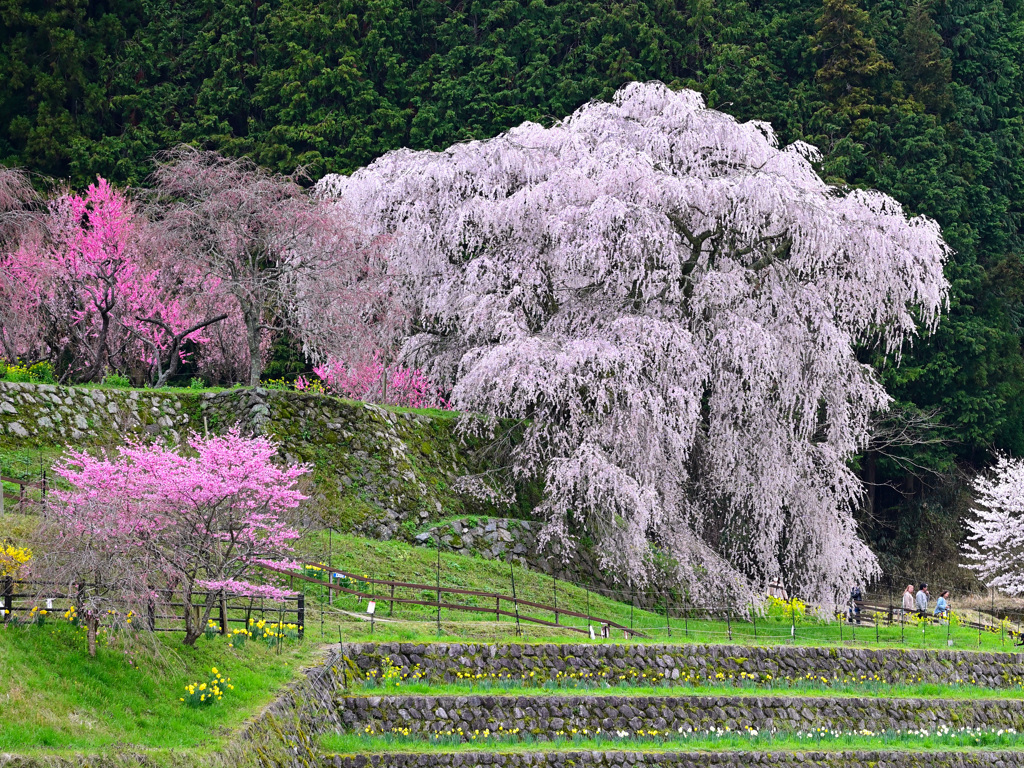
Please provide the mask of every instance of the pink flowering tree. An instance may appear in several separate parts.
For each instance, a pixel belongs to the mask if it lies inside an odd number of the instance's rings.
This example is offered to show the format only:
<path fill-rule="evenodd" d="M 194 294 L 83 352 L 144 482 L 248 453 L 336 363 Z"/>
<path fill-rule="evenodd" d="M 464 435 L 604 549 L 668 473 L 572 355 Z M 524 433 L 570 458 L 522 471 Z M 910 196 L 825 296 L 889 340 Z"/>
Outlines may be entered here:
<path fill-rule="evenodd" d="M 264 437 L 247 438 L 232 430 L 223 436 L 190 438 L 187 451 L 131 442 L 114 455 L 97 457 L 74 451 L 53 468 L 68 489 L 53 491 L 42 534 L 47 540 L 33 572 L 41 581 L 90 584 L 86 597 L 88 620 L 93 621 L 110 602 L 141 615 L 151 602 L 174 602 L 198 606 L 198 611 L 184 611 L 186 645 L 193 645 L 222 597 L 230 595 L 280 599 L 291 593 L 274 585 L 260 583 L 257 577 L 260 562 L 281 562 L 291 552 L 291 543 L 299 534 L 286 519 L 306 498 L 296 484 L 309 470 L 304 466 L 279 467 L 274 460 L 278 446 Z"/>
<path fill-rule="evenodd" d="M 355 366 L 351 366 L 335 361 L 314 368 L 314 372 L 323 382 L 326 390 L 339 396 L 367 402 L 417 408 L 448 408 L 447 403 L 421 370 L 396 364 L 385 365 L 380 354 L 376 354 L 370 362 Z M 302 388 L 298 381 L 295 386 Z"/>
<path fill-rule="evenodd" d="M 441 152 L 394 151 L 350 176 L 327 176 L 316 191 L 366 218 L 370 235 L 386 239 L 394 294 L 406 313 L 408 337 L 401 358 L 448 390 L 457 409 L 526 425 L 524 435 L 508 456 L 507 479 L 544 478 L 546 535 L 569 543 L 583 533 L 598 540 L 604 567 L 640 582 L 646 578 L 653 546 L 673 557 L 691 600 L 715 604 L 759 593 L 773 581 L 826 607 L 880 571 L 853 518 L 863 490 L 848 461 L 867 443 L 872 415 L 890 403 L 874 371 L 857 360 L 858 345 L 877 345 L 894 357 L 915 333 L 934 329 L 948 294 L 942 268 L 949 252 L 934 221 L 906 215 L 898 202 L 879 192 L 831 187 L 815 173 L 816 150 L 803 143 L 781 148 L 769 124 L 745 122 L 706 108 L 699 94 L 654 83 L 623 86 L 611 103 L 591 103 L 549 128 L 529 122 L 493 139 L 459 144 Z M 467 430 L 481 421 L 467 416 Z"/>
<path fill-rule="evenodd" d="M 42 338 L 35 275 L 23 273 L 15 254 L 40 238 L 42 227 L 41 203 L 26 174 L 14 169 L 0 167 L 0 350 L 6 359 L 12 361 L 24 357 L 30 359 L 37 357 L 42 346 Z"/>
<path fill-rule="evenodd" d="M 12 320 L 4 323 L 5 337 L 10 339 L 18 328 L 30 328 L 46 354 L 67 376 L 87 381 L 96 379 L 108 368 L 125 371 L 145 369 L 154 385 L 162 385 L 178 370 L 185 341 L 204 342 L 203 329 L 227 317 L 215 309 L 209 282 L 199 273 L 168 262 L 158 232 L 127 195 L 100 178 L 82 194 L 65 193 L 49 201 L 43 221 L 8 254 L 2 307 Z"/>
<path fill-rule="evenodd" d="M 976 500 L 975 516 L 967 520 L 968 535 L 965 550 L 968 566 L 976 572 L 983 583 L 1011 595 L 1024 595 L 1024 460 L 1001 455 L 990 473 L 977 476 L 973 484 Z"/>
<path fill-rule="evenodd" d="M 238 321 L 246 346 L 249 367 L 244 378 L 251 386 L 259 383 L 268 335 L 287 331 L 300 340 L 310 359 L 367 359 L 377 347 L 375 335 L 390 315 L 382 282 L 382 264 L 375 244 L 366 240 L 352 218 L 338 207 L 312 198 L 293 178 L 272 174 L 245 159 L 233 159 L 183 145 L 161 156 L 153 178 L 159 198 L 155 216 L 166 233 L 167 252 L 215 284 L 222 306 Z"/>
<path fill-rule="evenodd" d="M 64 195 L 51 202 L 49 254 L 25 254 L 51 263 L 37 271 L 46 271 L 50 280 L 46 304 L 49 314 L 54 317 L 66 312 L 65 328 L 72 337 L 76 357 L 77 377 L 87 382 L 98 378 L 109 364 L 112 354 L 124 341 L 122 323 L 153 299 L 152 274 L 140 269 L 138 254 L 139 220 L 132 204 L 125 195 L 101 178 L 81 195 L 71 194 Z"/>

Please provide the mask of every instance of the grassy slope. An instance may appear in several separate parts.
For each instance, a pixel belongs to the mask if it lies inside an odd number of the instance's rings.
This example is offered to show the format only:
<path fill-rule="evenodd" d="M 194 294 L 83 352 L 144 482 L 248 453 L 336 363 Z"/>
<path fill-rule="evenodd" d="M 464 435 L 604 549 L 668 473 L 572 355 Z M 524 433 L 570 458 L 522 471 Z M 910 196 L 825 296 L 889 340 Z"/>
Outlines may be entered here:
<path fill-rule="evenodd" d="M 114 745 L 137 745 L 155 748 L 208 748 L 220 745 L 231 730 L 272 700 L 280 687 L 294 678 L 300 668 L 316 658 L 318 645 L 309 641 L 285 646 L 279 656 L 262 644 L 250 643 L 242 650 L 229 649 L 224 638 L 201 639 L 193 649 L 182 646 L 179 635 L 160 635 L 155 648 L 140 641 L 128 653 L 113 645 L 99 647 L 96 659 L 88 658 L 84 633 L 61 621 L 52 621 L 43 626 L 0 628 L 0 751 L 25 751 L 38 748 L 91 750 Z M 206 681 L 214 666 L 236 686 L 218 703 L 202 709 L 187 708 L 179 699 L 187 683 Z"/>
<path fill-rule="evenodd" d="M 793 643 L 791 622 L 781 617 L 758 618 L 755 623 L 733 616 L 727 620 L 698 620 L 673 616 L 669 635 L 664 614 L 644 611 L 564 581 L 553 582 L 550 577 L 517 566 L 513 569 L 518 598 L 563 608 L 612 620 L 647 634 L 648 639 L 634 637 L 632 641 L 767 644 Z M 383 579 L 435 585 L 437 577 L 437 551 L 393 541 L 384 542 L 353 536 L 321 533 L 308 534 L 300 547 L 303 556 L 342 571 Z M 804 621 L 795 626 L 796 645 L 854 645 L 858 646 L 1000 651 L 1017 650 L 1006 634 L 935 625 L 880 626 L 876 635 L 874 624 Z M 512 595 L 512 582 L 509 564 L 499 561 L 441 552 L 440 581 L 442 586 Z M 388 587 L 376 586 L 378 619 L 372 639 L 437 640 L 436 608 L 395 604 L 394 615 L 389 618 Z M 514 640 L 514 619 L 503 616 L 498 624 L 493 614 L 442 610 L 442 638 L 479 640 L 497 637 Z M 588 641 L 587 635 L 522 623 L 525 641 Z M 369 625 L 344 615 L 346 640 L 371 639 Z M 475 596 L 445 595 L 443 601 L 492 608 L 494 600 Z M 308 624 L 319 621 L 316 606 L 323 590 L 314 585 L 305 589 L 312 600 Z M 334 605 L 352 613 L 365 614 L 366 603 L 345 597 Z M 426 588 L 417 592 L 400 589 L 395 596 L 435 601 L 436 593 Z M 553 622 L 553 612 L 522 606 L 520 612 Z M 560 623 L 585 628 L 586 620 L 560 615 Z M 622 632 L 612 631 L 614 642 L 625 641 Z M 512 609 L 512 604 L 502 601 L 503 608 Z M 337 638 L 336 628 L 328 639 Z"/>

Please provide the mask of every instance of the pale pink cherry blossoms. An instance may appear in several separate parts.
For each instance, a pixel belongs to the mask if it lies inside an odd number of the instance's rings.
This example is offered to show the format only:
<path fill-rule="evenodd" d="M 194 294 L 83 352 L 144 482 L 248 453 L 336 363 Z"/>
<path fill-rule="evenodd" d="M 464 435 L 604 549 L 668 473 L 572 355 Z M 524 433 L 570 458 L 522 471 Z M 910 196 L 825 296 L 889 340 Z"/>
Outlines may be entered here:
<path fill-rule="evenodd" d="M 163 232 L 169 256 L 215 282 L 221 308 L 230 314 L 228 324 L 233 332 L 241 331 L 249 366 L 242 379 L 254 387 L 260 380 L 268 339 L 275 333 L 288 332 L 301 342 L 306 356 L 318 362 L 333 359 L 364 360 L 379 346 L 378 337 L 390 328 L 390 312 L 379 249 L 373 239 L 367 239 L 342 208 L 311 198 L 293 178 L 272 174 L 245 159 L 234 159 L 183 145 L 160 156 L 153 178 L 158 196 L 152 212 Z M 225 333 L 212 333 L 227 358 L 236 353 Z"/>
<path fill-rule="evenodd" d="M 451 392 L 457 409 L 527 425 L 506 467 L 508 482 L 539 476 L 545 480 L 546 534 L 568 542 L 583 534 L 595 538 L 605 567 L 633 580 L 645 580 L 653 546 L 672 557 L 689 602 L 745 602 L 773 581 L 826 608 L 880 571 L 852 516 L 863 490 L 848 462 L 867 441 L 870 417 L 890 402 L 873 370 L 857 361 L 855 347 L 877 344 L 894 357 L 917 332 L 935 328 L 949 289 L 942 270 L 949 251 L 934 220 L 907 216 L 898 202 L 880 192 L 842 189 L 825 184 L 813 169 L 817 151 L 802 142 L 781 149 L 770 126 L 709 110 L 695 91 L 672 91 L 657 82 L 622 87 L 611 103 L 590 103 L 549 129 L 529 122 L 491 140 L 462 143 L 441 152 L 394 151 L 348 177 L 327 176 L 316 192 L 361 215 L 369 236 L 384 238 L 393 294 L 406 313 L 407 338 L 401 360 Z"/>

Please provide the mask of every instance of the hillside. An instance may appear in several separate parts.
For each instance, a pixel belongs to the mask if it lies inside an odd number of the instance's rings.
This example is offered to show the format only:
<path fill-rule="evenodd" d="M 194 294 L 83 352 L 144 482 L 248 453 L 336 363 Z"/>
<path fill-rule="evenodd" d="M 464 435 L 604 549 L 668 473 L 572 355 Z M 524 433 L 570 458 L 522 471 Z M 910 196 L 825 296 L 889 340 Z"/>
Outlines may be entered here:
<path fill-rule="evenodd" d="M 492 511 L 487 506 L 455 491 L 454 479 L 477 470 L 480 445 L 463 439 L 456 431 L 456 416 L 443 412 L 409 412 L 311 394 L 262 388 L 213 391 L 179 390 L 137 390 L 95 387 L 67 387 L 0 381 L 0 470 L 5 475 L 34 481 L 66 445 L 99 447 L 119 444 L 125 436 L 154 437 L 180 442 L 190 431 L 221 431 L 236 426 L 244 430 L 258 429 L 278 441 L 287 462 L 311 464 L 315 507 L 336 530 L 364 532 L 379 538 L 389 538 L 401 532 L 408 537 L 431 519 Z"/>
<path fill-rule="evenodd" d="M 417 3 L 410 0 L 362 0 L 326 5 L 299 0 L 174 4 L 151 0 L 51 5 L 21 0 L 7 7 L 0 70 L 8 86 L 0 96 L 0 161 L 82 184 L 100 174 L 122 184 L 145 184 L 151 155 L 184 140 L 249 157 L 270 168 L 289 172 L 303 165 L 313 180 L 330 171 L 348 172 L 397 147 L 440 149 L 455 141 L 488 137 L 528 119 L 548 123 L 632 80 L 656 80 L 701 91 L 711 104 L 741 118 L 771 121 L 783 141 L 805 140 L 823 149 L 826 178 L 888 191 L 910 210 L 936 217 L 956 255 L 946 271 L 954 284 L 950 308 L 937 334 L 917 344 L 898 370 L 879 362 L 887 387 L 910 424 L 933 426 L 905 432 L 900 421 L 858 463 L 869 490 L 862 523 L 887 572 L 937 572 L 953 561 L 961 533 L 959 518 L 968 503 L 958 467 L 969 472 L 987 465 L 990 449 L 1024 451 L 1024 359 L 1021 352 L 1020 217 L 1024 72 L 1018 40 L 1024 20 L 1020 2 L 959 0 L 909 4 L 853 0 L 696 3 L 488 0 L 472 3 Z M 966 584 L 964 573 L 948 572 L 948 579 Z"/>

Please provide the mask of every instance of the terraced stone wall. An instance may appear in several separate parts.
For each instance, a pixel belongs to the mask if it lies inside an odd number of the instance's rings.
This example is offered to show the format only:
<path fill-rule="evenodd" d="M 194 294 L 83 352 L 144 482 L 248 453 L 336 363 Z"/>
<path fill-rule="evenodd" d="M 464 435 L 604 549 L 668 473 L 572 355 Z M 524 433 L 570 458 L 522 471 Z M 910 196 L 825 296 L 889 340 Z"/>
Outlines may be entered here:
<path fill-rule="evenodd" d="M 881 650 L 787 646 L 759 647 L 719 645 L 519 645 L 386 643 L 346 645 L 345 652 L 363 672 L 382 667 L 386 659 L 409 673 L 417 671 L 429 682 L 456 682 L 460 673 L 521 676 L 533 674 L 533 681 L 549 680 L 559 673 L 571 676 L 587 675 L 616 682 L 624 678 L 657 677 L 670 685 L 696 679 L 738 679 L 742 676 L 767 686 L 787 678 L 824 677 L 830 680 L 875 677 L 886 683 L 968 683 L 997 688 L 1019 688 L 1024 681 L 1024 654 L 894 649 Z"/>
<path fill-rule="evenodd" d="M 1011 751 L 970 753 L 873 751 L 857 752 L 765 752 L 699 753 L 674 752 L 654 753 L 632 752 L 576 752 L 517 753 L 505 754 L 489 752 L 401 753 L 328 757 L 323 768 L 471 768 L 477 766 L 494 766 L 498 768 L 660 768 L 742 768 L 746 766 L 816 766 L 822 768 L 850 768 L 855 765 L 873 768 L 1014 768 L 1024 765 L 1024 753 Z"/>
<path fill-rule="evenodd" d="M 796 732 L 816 729 L 877 732 L 929 728 L 944 724 L 952 728 L 1024 729 L 1024 702 L 999 700 L 886 699 L 882 698 L 757 696 L 537 696 L 513 695 L 427 696 L 408 695 L 373 697 L 337 697 L 339 717 L 350 731 L 370 726 L 379 733 L 403 729 L 426 735 L 456 730 L 464 733 L 514 731 L 545 737 L 579 731 L 612 733 L 618 731 L 705 731 L 716 729 Z"/>

